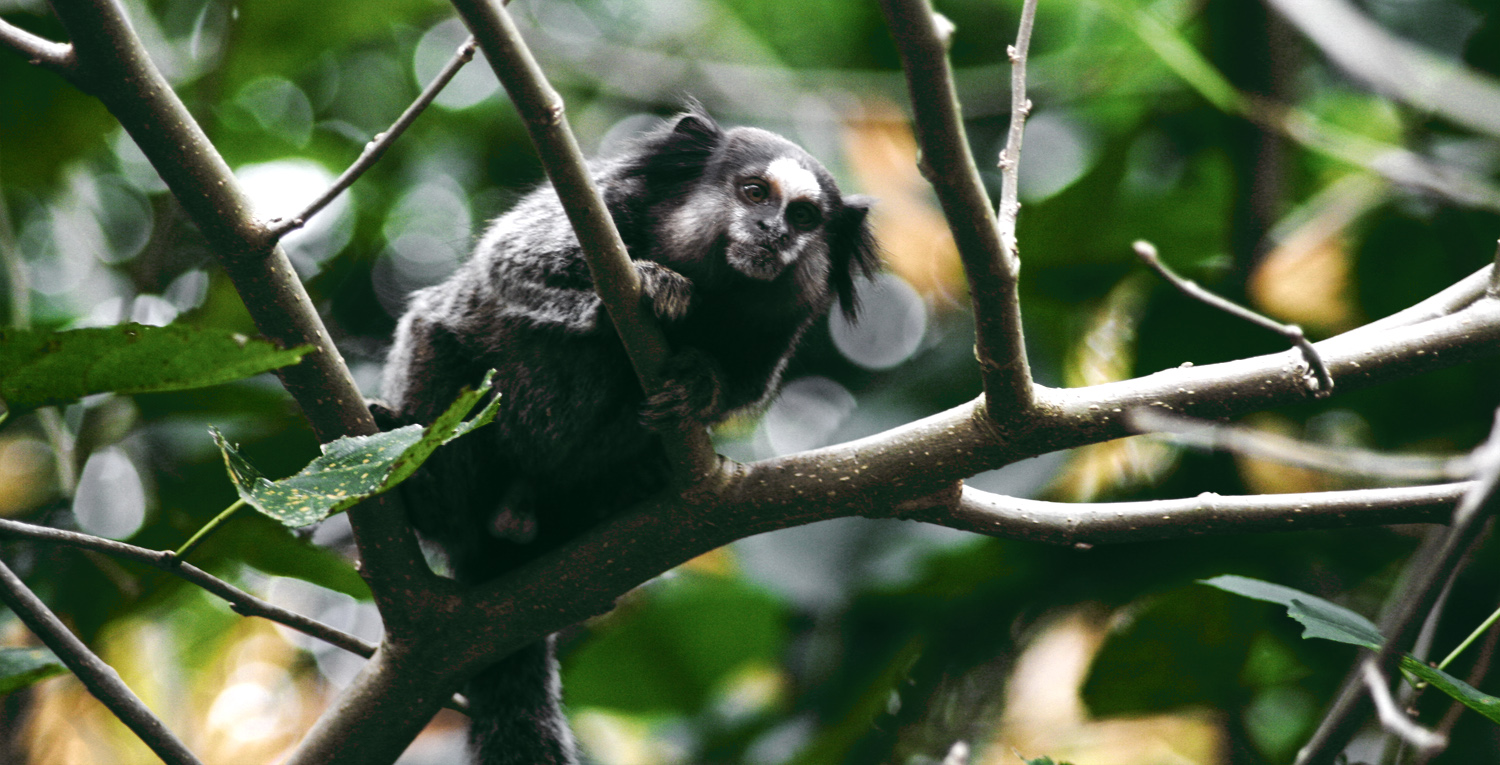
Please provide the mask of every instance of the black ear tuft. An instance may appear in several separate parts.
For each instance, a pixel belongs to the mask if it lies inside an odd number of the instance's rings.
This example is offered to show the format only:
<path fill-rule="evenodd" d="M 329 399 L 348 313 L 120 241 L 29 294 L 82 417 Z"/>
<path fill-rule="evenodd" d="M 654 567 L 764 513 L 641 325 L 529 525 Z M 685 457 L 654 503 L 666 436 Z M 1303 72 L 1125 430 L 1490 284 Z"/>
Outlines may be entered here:
<path fill-rule="evenodd" d="M 847 318 L 854 319 L 858 311 L 858 302 L 853 281 L 856 273 L 868 278 L 873 275 L 880 265 L 878 247 L 868 222 L 868 211 L 875 200 L 863 195 L 851 195 L 843 199 L 843 208 L 830 227 L 830 250 L 832 263 L 830 283 L 838 299 L 841 310 Z"/>
<path fill-rule="evenodd" d="M 712 156 L 722 142 L 723 132 L 717 122 L 699 108 L 695 106 L 674 119 L 666 126 L 644 137 L 640 144 L 634 161 L 635 171 L 648 177 L 648 185 L 669 189 L 679 184 L 691 182 L 701 176 Z"/>

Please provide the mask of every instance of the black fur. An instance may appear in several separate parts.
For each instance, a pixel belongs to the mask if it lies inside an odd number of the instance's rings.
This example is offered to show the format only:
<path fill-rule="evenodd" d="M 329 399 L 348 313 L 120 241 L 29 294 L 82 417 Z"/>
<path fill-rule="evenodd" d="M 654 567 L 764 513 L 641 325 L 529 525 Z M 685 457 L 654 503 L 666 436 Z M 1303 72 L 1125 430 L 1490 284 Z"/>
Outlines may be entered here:
<path fill-rule="evenodd" d="M 837 301 L 849 316 L 855 312 L 854 276 L 874 269 L 877 255 L 866 221 L 868 199 L 843 196 L 820 163 L 780 136 L 750 128 L 725 129 L 695 109 L 591 168 L 642 281 L 644 294 L 674 350 L 663 391 L 646 399 L 597 295 L 574 234 L 550 185 L 536 190 L 491 226 L 471 258 L 448 281 L 414 294 L 398 330 L 385 372 L 383 423 L 430 422 L 466 386 L 474 386 L 491 367 L 502 402 L 493 426 L 441 449 L 402 489 L 416 526 L 446 551 L 458 579 L 475 582 L 494 577 L 553 547 L 604 516 L 662 488 L 667 468 L 655 428 L 684 417 L 708 426 L 741 409 L 762 404 L 774 394 L 787 359 L 807 328 Z M 577 761 L 559 703 L 550 640 L 520 651 L 482 673 L 467 689 L 475 710 L 472 739 L 479 762 L 485 765 L 566 765 Z"/>

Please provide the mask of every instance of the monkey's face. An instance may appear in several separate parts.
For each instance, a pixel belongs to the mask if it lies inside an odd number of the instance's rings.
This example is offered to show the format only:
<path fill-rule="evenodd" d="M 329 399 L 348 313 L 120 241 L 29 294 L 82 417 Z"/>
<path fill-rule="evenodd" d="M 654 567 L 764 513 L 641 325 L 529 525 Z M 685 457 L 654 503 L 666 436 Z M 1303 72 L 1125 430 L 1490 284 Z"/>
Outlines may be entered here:
<path fill-rule="evenodd" d="M 759 167 L 744 168 L 726 179 L 733 202 L 729 207 L 726 235 L 726 261 L 736 271 L 758 280 L 774 280 L 791 265 L 807 258 L 826 256 L 825 222 L 827 205 L 825 191 L 815 171 L 806 167 L 801 157 L 781 155 Z"/>
<path fill-rule="evenodd" d="M 805 151 L 778 135 L 752 128 L 736 128 L 725 133 L 710 162 L 669 220 L 667 237 L 678 256 L 694 252 L 714 258 L 714 253 L 722 246 L 723 265 L 740 275 L 759 281 L 775 281 L 795 265 L 800 277 L 812 283 L 825 283 L 829 264 L 829 224 L 843 208 L 840 193 L 827 171 Z"/>

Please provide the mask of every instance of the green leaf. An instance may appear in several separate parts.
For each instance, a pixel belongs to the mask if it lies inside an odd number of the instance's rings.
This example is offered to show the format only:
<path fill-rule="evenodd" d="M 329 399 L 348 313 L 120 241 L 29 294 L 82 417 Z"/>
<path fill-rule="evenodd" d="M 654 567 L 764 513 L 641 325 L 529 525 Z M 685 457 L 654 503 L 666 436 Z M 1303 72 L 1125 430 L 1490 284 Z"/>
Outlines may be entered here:
<path fill-rule="evenodd" d="M 292 528 L 313 524 L 350 507 L 367 498 L 385 492 L 413 473 L 437 448 L 491 421 L 499 406 L 498 395 L 475 417 L 465 422 L 463 418 L 489 390 L 494 372 L 490 372 L 476 390 L 464 390 L 455 402 L 429 426 L 411 425 L 369 436 L 343 437 L 322 446 L 323 454 L 294 475 L 279 481 L 268 480 L 230 445 L 217 429 L 209 428 L 222 452 L 231 478 L 241 498 L 264 514 Z"/>
<path fill-rule="evenodd" d="M 1026 765 L 1070 765 L 1068 762 L 1056 763 L 1048 756 L 1044 756 L 1038 758 L 1025 760 Z"/>
<path fill-rule="evenodd" d="M 1288 608 L 1288 615 L 1305 625 L 1304 638 L 1322 638 L 1359 646 L 1378 649 L 1385 640 L 1375 625 L 1358 613 L 1313 595 L 1285 586 L 1240 576 L 1225 575 L 1200 581 L 1204 584 L 1252 599 L 1280 604 Z"/>
<path fill-rule="evenodd" d="M 69 671 L 50 650 L 44 647 L 35 648 L 0 648 L 0 696 L 19 690 L 51 677 L 66 673 Z"/>
<path fill-rule="evenodd" d="M 1384 642 L 1384 638 L 1375 626 L 1362 616 L 1354 612 L 1318 599 L 1310 601 L 1297 598 L 1292 600 L 1287 614 L 1304 625 L 1303 639 L 1320 638 L 1378 650 Z"/>
<path fill-rule="evenodd" d="M 1350 610 L 1292 588 L 1238 576 L 1220 576 L 1202 583 L 1251 598 L 1286 605 L 1290 616 L 1305 625 L 1304 638 L 1319 638 L 1379 650 L 1385 641 L 1377 627 L 1362 616 Z M 1402 654 L 1400 661 L 1401 668 L 1491 720 L 1500 724 L 1500 699 L 1481 692 L 1466 683 L 1407 654 Z"/>
<path fill-rule="evenodd" d="M 1430 685 L 1494 722 L 1500 723 L 1500 699 L 1477 690 L 1465 682 L 1443 671 L 1419 661 L 1410 655 L 1402 655 L 1400 668 L 1425 681 Z"/>
<path fill-rule="evenodd" d="M 104 392 L 135 393 L 178 390 L 222 384 L 298 362 L 313 346 L 304 346 L 283 350 L 271 342 L 217 329 L 200 329 L 177 325 L 159 327 L 125 323 L 117 326 L 59 331 L 0 329 L 0 396 L 13 414 L 44 406 L 68 403 L 87 395 Z"/>

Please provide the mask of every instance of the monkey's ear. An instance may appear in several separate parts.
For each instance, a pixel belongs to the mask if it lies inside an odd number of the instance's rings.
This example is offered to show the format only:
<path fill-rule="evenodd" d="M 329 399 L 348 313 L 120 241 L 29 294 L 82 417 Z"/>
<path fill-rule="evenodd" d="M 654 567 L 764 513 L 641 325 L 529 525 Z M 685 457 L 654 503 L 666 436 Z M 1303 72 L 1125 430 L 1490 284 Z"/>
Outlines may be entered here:
<path fill-rule="evenodd" d="M 857 316 L 858 300 L 855 293 L 854 280 L 856 272 L 867 278 L 872 276 L 879 267 L 879 250 L 868 221 L 868 213 L 875 200 L 863 195 L 851 195 L 843 199 L 843 208 L 830 227 L 830 250 L 832 262 L 830 282 L 844 315 L 851 320 Z"/>
<path fill-rule="evenodd" d="M 672 132 L 675 137 L 685 138 L 689 140 L 716 142 L 721 132 L 720 126 L 699 107 L 694 107 L 677 117 L 673 126 Z"/>
<path fill-rule="evenodd" d="M 718 124 L 702 110 L 693 109 L 679 116 L 667 127 L 658 131 L 644 141 L 635 160 L 636 167 L 651 178 L 650 184 L 669 189 L 677 185 L 694 181 L 702 174 L 711 157 L 722 141 L 723 133 Z"/>

